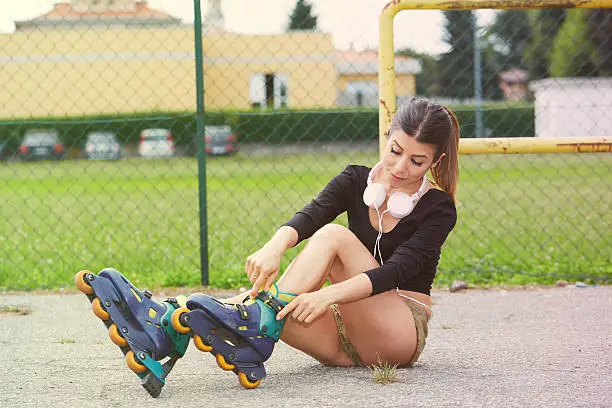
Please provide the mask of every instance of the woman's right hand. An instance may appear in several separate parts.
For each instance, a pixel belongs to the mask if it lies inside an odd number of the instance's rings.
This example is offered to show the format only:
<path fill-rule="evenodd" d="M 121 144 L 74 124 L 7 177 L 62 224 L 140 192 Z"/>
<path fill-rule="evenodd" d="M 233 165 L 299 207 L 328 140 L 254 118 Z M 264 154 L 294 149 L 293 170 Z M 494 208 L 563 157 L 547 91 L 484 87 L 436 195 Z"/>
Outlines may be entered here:
<path fill-rule="evenodd" d="M 250 292 L 251 298 L 254 298 L 261 289 L 268 291 L 270 287 L 275 280 L 279 273 L 280 263 L 283 251 L 273 244 L 269 243 L 254 253 L 247 257 L 245 267 L 246 274 L 253 286 Z"/>

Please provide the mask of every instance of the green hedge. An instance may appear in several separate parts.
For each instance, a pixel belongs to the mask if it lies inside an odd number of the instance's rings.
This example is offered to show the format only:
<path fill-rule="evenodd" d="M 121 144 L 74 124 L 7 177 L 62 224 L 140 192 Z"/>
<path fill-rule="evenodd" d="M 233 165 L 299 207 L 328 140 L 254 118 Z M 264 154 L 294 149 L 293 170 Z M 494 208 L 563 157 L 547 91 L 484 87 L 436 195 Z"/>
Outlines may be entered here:
<path fill-rule="evenodd" d="M 275 143 L 282 143 L 298 141 L 354 141 L 371 140 L 376 138 L 378 133 L 378 111 L 373 110 L 365 111 L 322 111 L 237 114 L 234 128 L 242 141 L 249 141 Z M 483 121 L 488 137 L 533 137 L 535 133 L 535 120 L 534 109 L 532 105 L 518 105 L 514 106 L 483 106 Z M 457 116 L 461 126 L 461 133 L 464 138 L 475 138 L 475 112 L 473 107 L 458 106 L 453 109 Z"/>
<path fill-rule="evenodd" d="M 376 110 L 330 110 L 292 111 L 264 112 L 216 111 L 206 113 L 205 120 L 207 125 L 231 124 L 240 142 L 258 142 L 276 144 L 300 142 L 361 141 L 375 139 L 378 132 L 378 114 Z M 99 130 L 110 130 L 116 132 L 121 143 L 136 146 L 141 129 L 159 127 L 171 129 L 177 146 L 191 146 L 196 130 L 196 119 L 194 113 L 167 113 L 139 113 L 120 115 L 107 115 L 73 118 L 37 118 L 22 120 L 0 121 L 0 141 L 7 141 L 8 151 L 15 151 L 22 139 L 26 129 L 35 128 L 53 128 L 59 130 L 65 145 L 71 147 L 82 148 L 87 133 Z M 490 137 L 527 137 L 534 136 L 534 110 L 532 105 L 500 106 L 483 106 L 483 115 L 484 125 Z M 469 106 L 458 106 L 454 108 L 462 127 L 462 137 L 475 137 L 475 115 L 474 108 Z"/>
<path fill-rule="evenodd" d="M 359 111 L 333 111 L 303 111 L 248 114 L 237 114 L 235 130 L 241 140 L 246 141 L 271 143 L 275 144 L 282 143 L 321 141 L 355 141 L 372 140 L 376 138 L 378 133 L 378 114 L 375 110 Z"/>
<path fill-rule="evenodd" d="M 486 134 L 482 137 L 531 137 L 535 136 L 535 114 L 533 105 L 515 105 L 507 106 L 493 105 L 493 106 L 483 106 L 483 124 Z M 461 136 L 464 138 L 472 138 L 476 137 L 475 120 L 476 113 L 473 107 L 469 107 L 461 106 L 454 109 L 461 126 Z"/>

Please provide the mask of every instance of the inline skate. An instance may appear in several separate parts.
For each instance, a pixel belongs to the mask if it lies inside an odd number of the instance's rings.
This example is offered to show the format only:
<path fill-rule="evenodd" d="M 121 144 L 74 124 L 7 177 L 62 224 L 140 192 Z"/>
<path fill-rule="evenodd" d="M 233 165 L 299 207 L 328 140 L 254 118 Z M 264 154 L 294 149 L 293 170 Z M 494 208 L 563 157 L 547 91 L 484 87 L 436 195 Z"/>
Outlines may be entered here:
<path fill-rule="evenodd" d="M 277 291 L 279 290 L 275 283 L 270 292 L 259 292 L 254 300 L 246 300 L 241 304 L 225 304 L 205 294 L 194 294 L 189 297 L 185 306 L 175 310 L 172 316 L 172 325 L 177 332 L 192 336 L 195 347 L 200 351 L 209 352 L 215 356 L 218 366 L 224 370 L 231 371 L 238 375 L 239 383 L 247 389 L 255 389 L 266 375 L 263 363 L 269 358 L 284 326 L 284 320 L 276 321 L 276 314 L 297 295 Z"/>
<path fill-rule="evenodd" d="M 108 329 L 111 341 L 119 347 L 125 356 L 126 365 L 141 379 L 142 385 L 153 398 L 159 396 L 167 376 L 178 359 L 183 356 L 189 343 L 190 337 L 174 330 L 171 321 L 173 312 L 183 305 L 187 297 L 169 298 L 162 302 L 154 301 L 149 291 L 136 289 L 121 273 L 114 269 L 109 268 L 101 270 L 98 275 L 85 270 L 78 272 L 75 276 L 75 284 L 88 298 L 91 303 L 93 313 L 100 318 Z M 167 358 L 162 365 L 161 360 Z"/>

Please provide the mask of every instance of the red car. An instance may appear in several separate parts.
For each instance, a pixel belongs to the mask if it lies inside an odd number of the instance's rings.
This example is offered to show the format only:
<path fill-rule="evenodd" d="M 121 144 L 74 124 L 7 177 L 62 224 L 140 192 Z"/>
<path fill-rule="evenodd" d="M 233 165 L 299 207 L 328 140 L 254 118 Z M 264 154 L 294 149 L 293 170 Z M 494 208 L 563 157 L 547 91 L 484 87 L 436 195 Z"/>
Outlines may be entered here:
<path fill-rule="evenodd" d="M 238 149 L 237 141 L 235 135 L 234 135 L 230 126 L 205 126 L 205 143 L 206 153 L 210 155 L 231 155 L 236 153 Z"/>

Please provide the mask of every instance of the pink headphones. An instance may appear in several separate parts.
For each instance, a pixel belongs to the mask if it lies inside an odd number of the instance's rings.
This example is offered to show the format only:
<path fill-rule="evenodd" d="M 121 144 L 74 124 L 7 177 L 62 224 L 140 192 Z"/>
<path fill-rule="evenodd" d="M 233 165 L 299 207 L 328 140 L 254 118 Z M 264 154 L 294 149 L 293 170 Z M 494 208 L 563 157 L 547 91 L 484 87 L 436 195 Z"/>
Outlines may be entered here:
<path fill-rule="evenodd" d="M 373 178 L 382 167 L 382 163 L 378 162 L 371 170 L 368 175 L 367 185 L 363 195 L 363 201 L 367 206 L 376 210 L 378 217 L 379 232 L 375 244 L 373 252 L 375 258 L 378 251 L 381 264 L 384 265 L 380 248 L 380 240 L 383 234 L 382 229 L 382 217 L 388 211 L 393 217 L 401 219 L 408 215 L 412 212 L 418 201 L 423 195 L 427 187 L 427 179 L 425 174 L 422 183 L 418 191 L 412 195 L 400 192 L 395 193 L 390 196 L 387 202 L 387 209 L 381 214 L 378 209 L 382 206 L 387 196 L 387 192 L 384 186 L 380 183 L 373 182 Z"/>
<path fill-rule="evenodd" d="M 425 174 L 421 187 L 415 194 L 411 195 L 400 192 L 395 193 L 390 196 L 387 203 L 387 210 L 384 212 L 388 212 L 394 217 L 399 219 L 403 218 L 411 213 L 419 200 L 423 195 L 427 187 L 427 179 Z M 385 188 L 382 184 L 373 182 L 373 178 L 382 167 L 382 163 L 378 162 L 371 170 L 368 175 L 367 186 L 363 195 L 363 201 L 367 206 L 376 210 L 382 206 L 387 196 L 387 192 Z"/>

